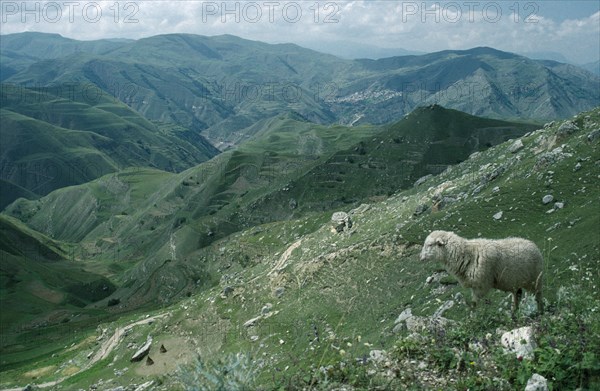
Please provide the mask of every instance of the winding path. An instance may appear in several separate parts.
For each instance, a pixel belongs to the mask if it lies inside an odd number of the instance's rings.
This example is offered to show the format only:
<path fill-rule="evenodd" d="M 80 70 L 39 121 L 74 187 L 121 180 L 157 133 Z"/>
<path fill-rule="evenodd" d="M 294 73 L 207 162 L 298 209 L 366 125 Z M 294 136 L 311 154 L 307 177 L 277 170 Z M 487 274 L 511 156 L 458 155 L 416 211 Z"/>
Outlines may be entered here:
<path fill-rule="evenodd" d="M 72 376 L 88 369 L 97 362 L 108 357 L 113 350 L 117 347 L 120 340 L 124 334 L 135 326 L 145 324 L 151 323 L 155 320 L 169 315 L 165 313 L 146 318 L 129 324 L 122 327 L 117 327 L 111 337 L 104 341 L 97 352 L 92 357 L 86 365 L 79 371 L 71 375 L 49 382 L 38 384 L 30 383 L 39 388 L 46 388 L 54 386 L 64 381 Z M 22 391 L 25 387 L 20 387 L 0 390 L 1 391 Z"/>

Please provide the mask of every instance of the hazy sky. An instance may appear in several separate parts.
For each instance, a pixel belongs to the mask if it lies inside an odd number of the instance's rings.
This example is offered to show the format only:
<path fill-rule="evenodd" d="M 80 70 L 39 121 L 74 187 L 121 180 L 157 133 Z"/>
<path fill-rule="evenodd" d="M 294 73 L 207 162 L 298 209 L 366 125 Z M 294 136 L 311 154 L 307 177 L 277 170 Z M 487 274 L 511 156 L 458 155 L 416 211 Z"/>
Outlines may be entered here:
<path fill-rule="evenodd" d="M 272 43 L 291 42 L 307 46 L 325 46 L 331 42 L 342 44 L 356 44 L 357 50 L 366 45 L 429 52 L 448 49 L 464 49 L 480 46 L 488 46 L 512 52 L 558 52 L 574 63 L 596 62 L 600 57 L 600 0 L 572 1 L 317 1 L 120 1 L 9 1 L 1 0 L 1 34 L 29 31 L 54 32 L 67 37 L 84 40 L 104 38 L 137 38 L 166 33 L 190 33 L 206 35 L 231 34 Z"/>

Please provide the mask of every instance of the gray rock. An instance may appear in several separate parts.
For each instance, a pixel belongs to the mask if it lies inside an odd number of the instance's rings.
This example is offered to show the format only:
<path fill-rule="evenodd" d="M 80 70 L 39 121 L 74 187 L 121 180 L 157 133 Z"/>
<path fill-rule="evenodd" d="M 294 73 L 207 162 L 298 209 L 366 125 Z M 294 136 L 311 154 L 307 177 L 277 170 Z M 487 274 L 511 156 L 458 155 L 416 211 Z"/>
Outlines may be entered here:
<path fill-rule="evenodd" d="M 146 343 L 133 355 L 130 361 L 132 362 L 141 361 L 149 352 L 152 342 L 152 336 L 148 335 Z"/>
<path fill-rule="evenodd" d="M 482 185 L 478 185 L 472 192 L 472 195 L 475 195 L 481 192 L 485 186 L 486 185 L 480 184 Z"/>
<path fill-rule="evenodd" d="M 386 352 L 382 350 L 371 350 L 369 354 L 369 357 L 370 361 L 378 363 L 385 361 L 387 358 Z"/>
<path fill-rule="evenodd" d="M 413 316 L 411 308 L 407 308 L 402 312 L 394 322 L 396 324 L 400 323 Z"/>
<path fill-rule="evenodd" d="M 285 290 L 285 288 L 283 287 L 277 287 L 276 289 L 275 287 L 274 293 L 275 297 L 279 298 L 284 294 Z"/>
<path fill-rule="evenodd" d="M 546 129 L 552 127 L 555 123 L 556 122 L 552 121 L 551 122 L 544 124 L 543 128 Z"/>
<path fill-rule="evenodd" d="M 364 213 L 370 209 L 370 205 L 368 204 L 361 204 L 360 206 L 354 209 L 349 212 L 350 215 L 359 215 Z"/>
<path fill-rule="evenodd" d="M 508 148 L 509 152 L 514 153 L 518 152 L 518 151 L 524 147 L 523 143 L 521 139 L 518 139 Z"/>
<path fill-rule="evenodd" d="M 597 129 L 588 134 L 587 138 L 588 142 L 593 142 L 599 139 L 600 139 L 600 129 Z"/>
<path fill-rule="evenodd" d="M 431 173 L 420 178 L 414 183 L 414 187 L 418 187 L 419 186 L 428 180 L 433 176 Z"/>
<path fill-rule="evenodd" d="M 433 315 L 434 318 L 438 318 L 442 316 L 444 312 L 453 307 L 455 302 L 452 300 L 448 300 L 441 306 L 437 309 Z"/>
<path fill-rule="evenodd" d="M 270 312 L 272 308 L 272 304 L 271 303 L 267 303 L 266 305 L 262 307 L 261 312 L 262 315 L 265 315 Z"/>
<path fill-rule="evenodd" d="M 352 222 L 349 215 L 345 212 L 335 212 L 332 216 L 331 220 L 334 230 L 339 233 L 352 228 Z"/>
<path fill-rule="evenodd" d="M 549 390 L 548 386 L 547 381 L 544 377 L 538 374 L 533 374 L 531 378 L 528 381 L 525 388 L 525 391 L 547 391 Z"/>
<path fill-rule="evenodd" d="M 419 205 L 418 205 L 413 214 L 414 216 L 418 216 L 424 213 L 429 210 L 429 206 L 426 204 L 421 204 Z"/>
<path fill-rule="evenodd" d="M 293 198 L 291 199 L 290 200 L 288 204 L 289 208 L 293 210 L 294 209 L 296 209 L 298 205 L 297 201 Z"/>
<path fill-rule="evenodd" d="M 246 327 L 250 327 L 255 325 L 257 321 L 261 319 L 262 317 L 263 316 L 258 316 L 256 317 L 251 319 L 245 322 L 244 322 L 243 326 Z"/>
<path fill-rule="evenodd" d="M 575 172 L 579 171 L 582 167 L 581 163 L 578 162 L 575 166 L 573 170 L 573 172 Z"/>
<path fill-rule="evenodd" d="M 549 195 L 545 195 L 542 199 L 543 204 L 545 205 L 551 203 L 554 199 L 554 197 L 553 196 L 548 194 Z"/>
<path fill-rule="evenodd" d="M 501 211 L 493 215 L 493 218 L 496 220 L 500 220 L 502 218 L 503 214 L 503 212 Z"/>
<path fill-rule="evenodd" d="M 554 205 L 554 209 L 560 209 L 564 208 L 564 202 L 556 202 Z"/>
<path fill-rule="evenodd" d="M 528 359 L 533 359 L 534 355 L 534 351 L 537 346 L 534 337 L 533 327 L 529 326 L 517 328 L 503 334 L 501 338 L 501 343 L 505 349 L 505 351 L 515 353 L 517 358 Z"/>
<path fill-rule="evenodd" d="M 492 191 L 494 193 L 498 193 L 500 190 L 501 189 L 497 186 L 493 188 Z"/>
<path fill-rule="evenodd" d="M 580 129 L 579 128 L 576 124 L 571 121 L 566 121 L 562 124 L 561 124 L 557 131 L 558 136 L 559 135 L 568 135 L 573 133 Z"/>
<path fill-rule="evenodd" d="M 234 292 L 234 288 L 230 286 L 226 286 L 222 291 L 223 295 L 227 296 Z"/>

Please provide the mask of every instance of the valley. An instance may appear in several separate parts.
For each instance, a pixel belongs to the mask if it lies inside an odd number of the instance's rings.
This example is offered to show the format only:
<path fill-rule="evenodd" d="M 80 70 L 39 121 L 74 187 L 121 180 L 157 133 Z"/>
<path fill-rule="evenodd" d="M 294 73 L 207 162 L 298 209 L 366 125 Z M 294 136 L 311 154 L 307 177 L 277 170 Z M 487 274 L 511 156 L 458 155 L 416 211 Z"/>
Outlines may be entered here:
<path fill-rule="evenodd" d="M 0 389 L 23 389 L 27 383 L 48 390 L 138 390 L 245 389 L 259 390 L 522 389 L 534 372 L 543 375 L 555 389 L 593 389 L 600 385 L 599 295 L 600 215 L 600 78 L 576 66 L 525 57 L 485 47 L 370 60 L 346 60 L 288 44 L 268 44 L 227 35 L 165 34 L 137 40 L 76 41 L 52 34 L 22 33 L 1 36 L 1 139 L 0 288 Z M 468 292 L 439 265 L 421 263 L 418 257 L 424 238 L 434 229 L 451 230 L 469 238 L 523 236 L 537 243 L 544 257 L 546 315 L 535 314 L 528 294 L 516 319 L 510 317 L 510 298 L 496 290 L 471 314 L 465 302 Z M 512 360 L 501 348 L 500 335 L 523 325 L 533 327 L 538 342 L 533 360 Z M 152 338 L 150 350 L 142 361 L 130 361 L 133 354 Z M 346 219 L 344 225 L 332 221 L 333 213 Z"/>

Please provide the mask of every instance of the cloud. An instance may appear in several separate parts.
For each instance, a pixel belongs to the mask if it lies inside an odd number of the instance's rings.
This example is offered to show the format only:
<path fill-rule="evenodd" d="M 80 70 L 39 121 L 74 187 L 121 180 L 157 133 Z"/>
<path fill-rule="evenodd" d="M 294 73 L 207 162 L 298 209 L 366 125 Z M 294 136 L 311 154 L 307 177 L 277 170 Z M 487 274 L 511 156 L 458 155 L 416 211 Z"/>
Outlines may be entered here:
<path fill-rule="evenodd" d="M 2 1 L 2 34 L 26 31 L 38 31 L 58 33 L 75 39 L 126 38 L 137 38 L 166 33 L 189 33 L 207 35 L 229 34 L 269 42 L 306 42 L 343 41 L 366 45 L 424 51 L 435 51 L 447 49 L 465 49 L 477 46 L 489 46 L 513 52 L 540 51 L 553 51 L 561 53 L 573 61 L 582 63 L 597 60 L 600 43 L 600 11 L 585 17 L 569 18 L 559 21 L 543 15 L 544 2 L 484 2 L 359 1 L 119 1 L 40 1 L 34 2 Z M 565 14 L 575 9 L 565 7 Z"/>

